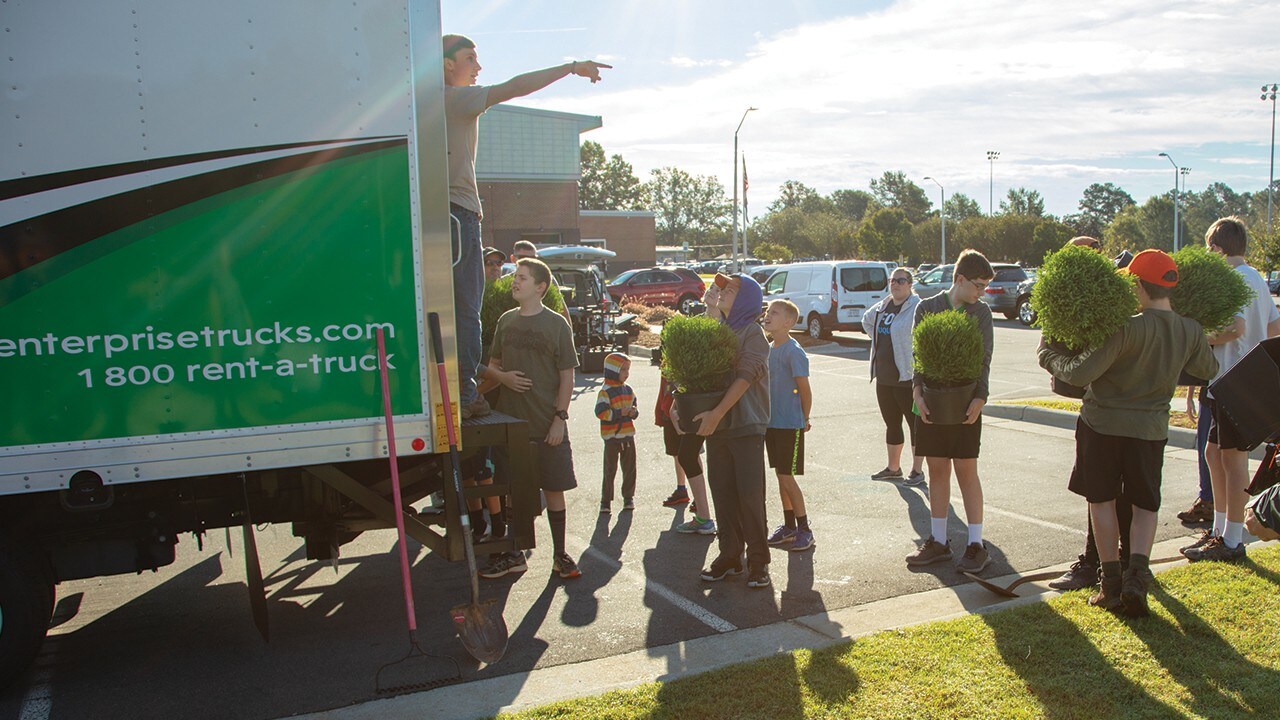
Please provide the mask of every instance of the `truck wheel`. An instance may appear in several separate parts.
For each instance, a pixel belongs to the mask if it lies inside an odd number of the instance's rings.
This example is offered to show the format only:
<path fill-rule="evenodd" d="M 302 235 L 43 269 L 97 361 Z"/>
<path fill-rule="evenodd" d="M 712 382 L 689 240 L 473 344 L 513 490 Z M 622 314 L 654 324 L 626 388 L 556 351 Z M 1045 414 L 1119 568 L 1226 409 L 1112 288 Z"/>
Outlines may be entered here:
<path fill-rule="evenodd" d="M 809 336 L 814 339 L 824 339 L 831 337 L 831 331 L 825 327 L 822 317 L 815 313 L 809 316 L 807 324 L 807 328 Z"/>
<path fill-rule="evenodd" d="M 678 304 L 678 309 L 680 313 L 686 316 L 692 316 L 693 306 L 699 302 L 698 298 L 692 294 L 686 294 L 679 299 Z"/>
<path fill-rule="evenodd" d="M 45 637 L 52 614 L 52 584 L 41 557 L 33 548 L 15 543 L 5 538 L 0 538 L 0 688 L 8 686 L 20 677 L 30 664 Z"/>
<path fill-rule="evenodd" d="M 1023 296 L 1018 299 L 1016 308 L 1019 321 L 1026 326 L 1032 326 L 1036 319 L 1036 313 L 1031 307 L 1029 301 L 1029 296 Z"/>

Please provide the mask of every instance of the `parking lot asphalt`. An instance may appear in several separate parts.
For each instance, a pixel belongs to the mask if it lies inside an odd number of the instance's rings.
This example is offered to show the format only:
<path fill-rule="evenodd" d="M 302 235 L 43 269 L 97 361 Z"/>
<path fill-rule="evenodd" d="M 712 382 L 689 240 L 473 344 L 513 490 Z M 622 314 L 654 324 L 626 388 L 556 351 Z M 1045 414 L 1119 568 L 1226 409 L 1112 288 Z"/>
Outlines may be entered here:
<path fill-rule="evenodd" d="M 643 410 L 638 422 L 639 484 L 636 511 L 597 515 L 602 448 L 592 411 L 600 376 L 579 375 L 569 421 L 579 487 L 568 494 L 568 547 L 579 559 L 584 577 L 566 582 L 552 576 L 545 521 L 538 519 L 539 543 L 525 573 L 483 583 L 482 595 L 499 603 L 512 635 L 507 656 L 494 666 L 478 667 L 458 645 L 447 610 L 469 598 L 465 564 L 451 564 L 410 545 L 421 645 L 460 663 L 464 682 L 662 648 L 686 641 L 970 583 L 946 563 L 911 569 L 902 561 L 929 528 L 927 490 L 869 479 L 885 463 L 884 430 L 867 377 L 867 345 L 860 335 L 841 334 L 835 343 L 810 350 L 814 405 L 803 486 L 817 545 L 803 554 L 774 550 L 770 590 L 749 590 L 739 578 L 709 585 L 697 573 L 714 553 L 714 538 L 676 533 L 687 513 L 660 506 L 674 485 L 673 465 L 650 412 L 658 385 L 658 370 L 636 359 L 630 378 Z M 402 658 L 408 646 L 392 531 L 369 532 L 345 547 L 337 566 L 307 561 L 289 526 L 267 526 L 257 534 L 269 600 L 271 640 L 263 643 L 250 618 L 240 538 L 212 534 L 201 551 L 184 537 L 176 564 L 157 573 L 63 583 L 49 641 L 28 680 L 0 695 L 0 717 L 83 718 L 272 718 L 357 704 L 376 698 L 374 676 L 380 665 Z M 993 559 L 988 576 L 1028 571 L 1073 560 L 1084 544 L 1085 505 L 1065 488 L 1075 445 L 1070 430 L 989 417 L 984 422 L 980 470 L 986 502 L 985 534 Z M 1039 332 L 997 319 L 991 398 L 1008 400 L 1047 394 L 1047 377 L 1033 359 Z M 1189 534 L 1172 516 L 1192 498 L 1196 484 L 1195 452 L 1172 448 L 1166 452 L 1160 541 Z M 958 491 L 952 491 L 952 545 L 962 544 L 965 521 Z M 453 667 L 444 662 L 422 666 L 423 681 L 446 677 Z M 771 524 L 782 517 L 772 478 L 766 493 Z M 494 711 L 512 699 L 489 688 Z"/>

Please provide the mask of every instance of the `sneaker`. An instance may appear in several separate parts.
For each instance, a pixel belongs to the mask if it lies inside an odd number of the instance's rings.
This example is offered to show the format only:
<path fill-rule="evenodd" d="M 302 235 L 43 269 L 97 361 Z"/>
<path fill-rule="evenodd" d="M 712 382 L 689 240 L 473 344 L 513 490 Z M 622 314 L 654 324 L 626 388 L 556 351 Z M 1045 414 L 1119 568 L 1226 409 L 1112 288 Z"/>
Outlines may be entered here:
<path fill-rule="evenodd" d="M 690 498 L 685 486 L 678 486 L 664 502 L 663 500 L 663 505 L 667 507 L 675 507 L 689 502 Z"/>
<path fill-rule="evenodd" d="M 484 416 L 489 414 L 492 410 L 487 401 L 483 396 L 478 396 L 476 400 L 462 405 L 461 412 L 462 418 L 465 420 Z"/>
<path fill-rule="evenodd" d="M 1148 586 L 1153 577 L 1149 570 L 1140 570 L 1136 568 L 1131 568 L 1124 573 L 1122 580 L 1122 588 L 1120 597 L 1125 615 L 1131 617 L 1145 617 L 1149 615 L 1148 599 Z"/>
<path fill-rule="evenodd" d="M 624 498 L 623 511 L 631 511 L 635 510 L 635 503 L 633 498 L 627 497 L 629 498 Z"/>
<path fill-rule="evenodd" d="M 1189 509 L 1177 514 L 1178 519 L 1185 524 L 1196 524 L 1209 523 L 1213 522 L 1214 516 L 1214 507 L 1212 502 L 1197 498 Z"/>
<path fill-rule="evenodd" d="M 599 513 L 602 515 L 607 515 L 611 514 L 611 506 L 610 502 L 601 502 Z"/>
<path fill-rule="evenodd" d="M 575 561 L 567 554 L 567 553 L 563 553 L 553 561 L 553 571 L 557 573 L 562 579 L 568 579 L 580 577 L 581 573 Z"/>
<path fill-rule="evenodd" d="M 1098 568 L 1082 560 L 1078 560 L 1065 572 L 1058 578 L 1048 583 L 1048 587 L 1057 590 L 1069 591 L 1092 587 L 1098 584 Z"/>
<path fill-rule="evenodd" d="M 897 470 L 891 470 L 887 467 L 876 473 L 871 475 L 871 479 L 876 480 L 902 480 L 903 476 L 901 469 Z"/>
<path fill-rule="evenodd" d="M 708 582 L 716 582 L 722 580 L 726 577 L 739 575 L 743 573 L 743 569 L 740 564 L 731 566 L 719 567 L 713 562 L 707 569 L 702 571 L 700 575 L 701 579 Z"/>
<path fill-rule="evenodd" d="M 917 470 L 913 470 L 903 481 L 905 485 L 916 487 L 927 485 L 925 474 L 921 471 Z"/>
<path fill-rule="evenodd" d="M 776 547 L 788 544 L 794 541 L 797 531 L 795 528 L 788 527 L 785 525 L 779 525 L 767 539 L 767 545 Z"/>
<path fill-rule="evenodd" d="M 1202 547 L 1189 549 L 1182 554 L 1191 562 L 1205 561 L 1236 562 L 1246 559 L 1247 554 L 1245 543 L 1240 543 L 1234 548 L 1228 548 L 1223 538 L 1214 535 Z"/>
<path fill-rule="evenodd" d="M 985 545 L 985 543 L 970 543 L 966 547 L 962 558 L 956 562 L 956 568 L 958 572 L 978 573 L 985 569 L 990 563 L 990 557 Z"/>
<path fill-rule="evenodd" d="M 925 565 L 952 558 L 952 554 L 949 540 L 945 545 L 938 542 L 930 536 L 921 547 L 914 553 L 906 558 L 907 564 L 913 566 Z"/>
<path fill-rule="evenodd" d="M 765 588 L 770 586 L 771 581 L 766 565 L 765 567 L 753 570 L 749 573 L 746 584 L 750 588 Z"/>
<path fill-rule="evenodd" d="M 520 573 L 528 569 L 523 552 L 516 551 L 492 555 L 489 562 L 478 572 L 479 576 L 488 579 L 496 579 L 510 573 Z"/>
<path fill-rule="evenodd" d="M 1103 576 L 1101 580 L 1099 590 L 1090 597 L 1088 601 L 1089 605 L 1113 612 L 1117 612 L 1124 606 L 1121 598 L 1123 582 L 1122 577 L 1115 577 Z"/>
<path fill-rule="evenodd" d="M 814 536 L 811 530 L 801 529 L 797 529 L 793 536 L 793 541 L 789 550 L 792 552 L 798 552 L 810 549 L 814 546 Z"/>
<path fill-rule="evenodd" d="M 716 526 L 713 520 L 709 519 L 701 522 L 696 516 L 692 519 L 675 527 L 678 533 L 689 534 L 712 535 L 716 533 Z"/>
<path fill-rule="evenodd" d="M 1180 548 L 1180 552 L 1185 556 L 1190 551 L 1197 551 L 1203 547 L 1216 536 L 1212 534 L 1212 529 L 1206 529 L 1201 531 L 1201 535 L 1196 541 L 1189 545 Z"/>

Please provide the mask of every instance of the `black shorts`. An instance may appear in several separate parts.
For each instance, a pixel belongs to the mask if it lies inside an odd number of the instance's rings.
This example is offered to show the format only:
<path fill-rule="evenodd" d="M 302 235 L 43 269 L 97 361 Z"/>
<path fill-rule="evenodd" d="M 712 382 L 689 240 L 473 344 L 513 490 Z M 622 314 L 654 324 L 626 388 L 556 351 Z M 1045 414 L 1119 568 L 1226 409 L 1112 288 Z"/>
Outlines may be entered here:
<path fill-rule="evenodd" d="M 915 420 L 916 424 L 914 455 L 927 458 L 931 457 L 953 459 L 975 459 L 979 457 L 982 419 L 980 415 L 976 422 L 970 425 L 961 424 L 945 425 L 926 423 L 917 416 Z"/>
<path fill-rule="evenodd" d="M 674 457 L 678 456 L 681 442 L 681 436 L 674 426 L 675 425 L 669 420 L 663 424 L 663 432 L 665 451 L 666 455 Z"/>
<path fill-rule="evenodd" d="M 804 430 L 798 429 L 766 428 L 765 446 L 769 467 L 775 469 L 781 474 L 795 476 L 803 475 L 804 449 Z"/>
<path fill-rule="evenodd" d="M 1072 475 L 1069 485 L 1069 491 L 1084 497 L 1089 503 L 1102 503 L 1123 498 L 1135 507 L 1154 512 L 1160 508 L 1163 455 L 1167 440 L 1157 441 L 1101 434 L 1089 427 L 1082 419 L 1078 419 L 1076 431 L 1076 470 Z"/>
<path fill-rule="evenodd" d="M 1220 408 L 1212 397 L 1206 396 L 1208 410 L 1210 417 L 1210 424 L 1208 432 L 1208 442 L 1217 445 L 1221 448 L 1248 451 L 1253 449 L 1242 437 L 1236 425 L 1227 413 Z"/>
<path fill-rule="evenodd" d="M 537 470 L 538 487 L 543 490 L 556 491 L 567 491 L 577 487 L 576 475 L 574 469 L 570 442 L 567 435 L 560 445 L 553 447 L 542 441 L 529 440 L 530 458 Z M 510 457 L 505 446 L 497 446 L 493 448 L 493 457 L 498 478 L 510 478 L 509 469 Z"/>

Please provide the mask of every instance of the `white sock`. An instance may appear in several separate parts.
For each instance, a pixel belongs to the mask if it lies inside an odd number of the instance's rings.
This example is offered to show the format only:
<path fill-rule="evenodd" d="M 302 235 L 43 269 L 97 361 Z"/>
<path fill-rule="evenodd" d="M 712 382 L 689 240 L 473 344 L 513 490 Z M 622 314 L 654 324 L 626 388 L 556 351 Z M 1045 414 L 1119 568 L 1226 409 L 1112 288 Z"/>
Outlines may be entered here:
<path fill-rule="evenodd" d="M 1215 511 L 1213 525 L 1211 532 L 1213 536 L 1223 536 L 1227 523 L 1227 517 L 1225 512 L 1219 512 Z"/>
<path fill-rule="evenodd" d="M 968 544 L 982 544 L 982 523 L 970 523 L 968 526 Z"/>
<path fill-rule="evenodd" d="M 1241 544 L 1244 526 L 1243 523 L 1227 521 L 1225 526 L 1225 530 L 1222 537 L 1226 546 L 1233 549 Z"/>
<path fill-rule="evenodd" d="M 931 518 L 931 533 L 934 540 L 945 545 L 947 542 L 947 518 Z"/>

